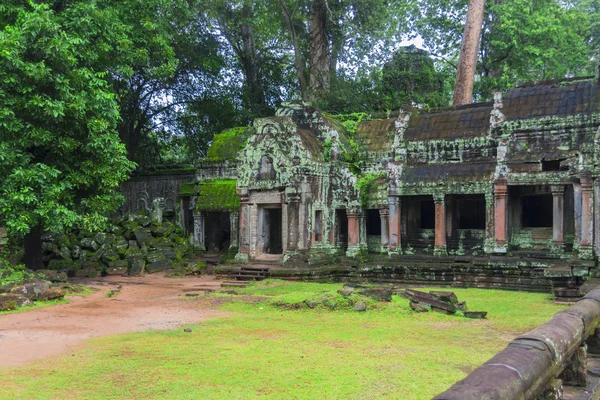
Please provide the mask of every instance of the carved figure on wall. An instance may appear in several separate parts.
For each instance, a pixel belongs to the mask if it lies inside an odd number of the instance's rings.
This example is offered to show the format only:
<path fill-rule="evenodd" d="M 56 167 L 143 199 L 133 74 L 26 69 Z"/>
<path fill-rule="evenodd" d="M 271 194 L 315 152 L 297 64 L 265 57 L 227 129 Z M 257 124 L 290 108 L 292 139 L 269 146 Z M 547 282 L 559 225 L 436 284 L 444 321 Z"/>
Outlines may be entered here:
<path fill-rule="evenodd" d="M 267 155 L 263 155 L 260 161 L 259 171 L 257 176 L 257 180 L 276 180 L 276 173 L 273 166 L 273 159 Z"/>

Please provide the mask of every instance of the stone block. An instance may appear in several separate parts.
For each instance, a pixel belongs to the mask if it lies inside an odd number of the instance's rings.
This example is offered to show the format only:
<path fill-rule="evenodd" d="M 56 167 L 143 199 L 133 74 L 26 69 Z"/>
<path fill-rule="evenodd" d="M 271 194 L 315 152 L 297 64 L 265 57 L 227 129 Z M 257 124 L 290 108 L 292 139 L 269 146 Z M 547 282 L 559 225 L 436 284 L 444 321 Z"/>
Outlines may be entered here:
<path fill-rule="evenodd" d="M 167 270 L 168 269 L 172 268 L 172 262 L 166 259 L 162 259 L 154 262 L 149 263 L 146 267 L 146 272 L 149 273 L 153 273 Z"/>
<path fill-rule="evenodd" d="M 134 259 L 136 260 L 132 260 L 131 265 L 129 269 L 129 275 L 132 276 L 139 276 L 143 275 L 146 264 L 145 260 L 143 259 Z"/>

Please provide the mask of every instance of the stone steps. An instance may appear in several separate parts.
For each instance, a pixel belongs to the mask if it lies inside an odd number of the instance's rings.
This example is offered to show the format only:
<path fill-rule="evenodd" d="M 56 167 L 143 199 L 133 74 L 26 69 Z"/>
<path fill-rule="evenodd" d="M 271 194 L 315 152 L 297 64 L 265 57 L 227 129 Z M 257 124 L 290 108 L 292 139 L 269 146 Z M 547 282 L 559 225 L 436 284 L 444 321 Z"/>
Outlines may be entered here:
<path fill-rule="evenodd" d="M 269 271 L 270 267 L 268 265 L 260 264 L 250 265 L 241 267 L 239 271 L 235 271 L 231 272 L 228 276 L 230 280 L 223 282 L 222 287 L 244 287 L 248 285 L 252 281 L 261 281 L 265 279 L 269 276 Z"/>

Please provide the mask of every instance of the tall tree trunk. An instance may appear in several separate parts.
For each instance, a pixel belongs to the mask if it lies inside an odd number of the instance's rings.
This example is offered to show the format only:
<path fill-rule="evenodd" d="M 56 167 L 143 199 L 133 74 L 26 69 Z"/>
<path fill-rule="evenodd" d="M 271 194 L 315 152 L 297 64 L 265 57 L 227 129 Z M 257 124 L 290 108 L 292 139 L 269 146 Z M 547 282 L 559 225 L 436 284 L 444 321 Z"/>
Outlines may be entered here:
<path fill-rule="evenodd" d="M 290 12 L 286 5 L 285 0 L 280 0 L 280 3 L 287 27 L 291 37 L 295 55 L 295 65 L 298 77 L 300 88 L 301 96 L 303 101 L 307 101 L 307 90 L 305 77 L 304 72 L 304 61 L 301 53 L 295 28 L 293 22 L 293 16 Z"/>
<path fill-rule="evenodd" d="M 310 30 L 309 34 L 310 54 L 310 68 L 309 97 L 313 100 L 317 100 L 323 98 L 330 90 L 330 85 L 331 81 L 330 76 L 330 53 L 329 38 L 327 30 L 327 7 L 326 0 L 313 0 L 310 15 Z"/>
<path fill-rule="evenodd" d="M 476 70 L 477 57 L 484 15 L 484 10 L 485 0 L 470 0 L 469 5 L 458 66 L 457 70 L 453 101 L 454 105 L 470 104 L 472 102 L 474 81 L 474 77 Z"/>
<path fill-rule="evenodd" d="M 41 225 L 37 225 L 31 229 L 29 233 L 25 236 L 24 245 L 24 258 L 25 264 L 28 269 L 35 270 L 39 270 L 44 268 L 42 257 L 42 243 L 41 236 L 43 232 L 43 229 Z"/>
<path fill-rule="evenodd" d="M 335 88 L 335 82 L 337 78 L 337 66 L 340 54 L 343 47 L 344 41 L 345 41 L 343 37 L 336 38 L 336 35 L 332 35 L 332 40 L 330 62 L 330 86 Z"/>
<path fill-rule="evenodd" d="M 245 76 L 249 107 L 253 115 L 257 117 L 261 117 L 269 115 L 271 111 L 266 101 L 262 79 L 260 71 L 260 67 L 253 34 L 252 29 L 247 21 L 251 18 L 251 13 L 250 6 L 245 4 L 242 10 L 244 21 L 240 26 L 240 31 L 242 39 L 242 46 L 239 56 L 242 68 Z"/>

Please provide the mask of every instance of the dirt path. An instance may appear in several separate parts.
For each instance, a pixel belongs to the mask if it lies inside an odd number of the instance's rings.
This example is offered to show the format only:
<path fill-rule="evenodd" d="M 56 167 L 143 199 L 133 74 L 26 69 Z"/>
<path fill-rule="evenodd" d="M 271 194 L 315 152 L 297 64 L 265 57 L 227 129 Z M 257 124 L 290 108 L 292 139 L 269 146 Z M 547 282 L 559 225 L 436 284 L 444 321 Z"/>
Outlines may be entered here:
<path fill-rule="evenodd" d="M 166 278 L 161 276 L 150 275 L 143 277 L 109 277 L 100 279 L 80 281 L 100 290 L 86 297 L 69 297 L 70 303 L 18 313 L 0 316 L 0 366 L 14 366 L 50 355 L 66 352 L 73 347 L 88 339 L 101 336 L 136 331 L 172 329 L 184 324 L 197 323 L 203 320 L 226 314 L 215 310 L 198 308 L 196 302 L 184 300 L 184 294 L 194 292 L 203 294 L 203 288 L 218 289 L 221 282 L 210 277 L 175 279 Z M 112 298 L 107 298 L 105 293 L 122 285 L 120 293 Z"/>

